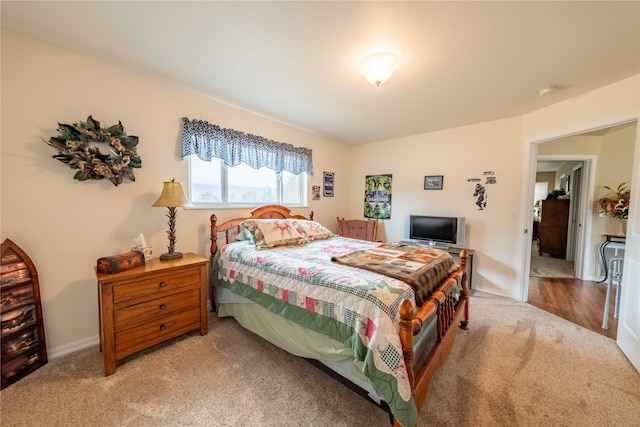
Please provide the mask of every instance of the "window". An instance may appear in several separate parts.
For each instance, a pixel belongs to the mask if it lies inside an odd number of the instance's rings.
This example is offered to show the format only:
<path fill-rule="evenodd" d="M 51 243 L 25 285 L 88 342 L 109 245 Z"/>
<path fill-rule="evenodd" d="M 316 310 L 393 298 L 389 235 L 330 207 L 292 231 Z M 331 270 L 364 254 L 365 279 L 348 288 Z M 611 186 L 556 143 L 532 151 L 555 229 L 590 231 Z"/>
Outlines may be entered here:
<path fill-rule="evenodd" d="M 225 129 L 201 120 L 193 120 L 183 117 L 183 129 L 181 149 L 181 158 L 189 157 L 189 189 L 190 201 L 196 206 L 226 205 L 239 206 L 254 206 L 258 204 L 274 203 L 295 206 L 307 205 L 307 175 L 313 175 L 312 150 L 275 141 L 231 129 Z"/>
<path fill-rule="evenodd" d="M 548 182 L 536 182 L 535 184 L 534 197 L 534 206 L 540 200 L 542 200 L 546 198 L 548 193 Z"/>
<path fill-rule="evenodd" d="M 287 171 L 277 173 L 273 170 L 266 167 L 255 169 L 243 163 L 233 167 L 226 166 L 220 158 L 213 158 L 209 161 L 204 161 L 195 156 L 189 156 L 189 198 L 194 206 L 206 207 L 214 205 L 239 206 L 253 206 L 270 203 L 281 204 L 289 206 L 301 206 L 307 204 L 307 176 L 305 172 L 295 175 Z"/>

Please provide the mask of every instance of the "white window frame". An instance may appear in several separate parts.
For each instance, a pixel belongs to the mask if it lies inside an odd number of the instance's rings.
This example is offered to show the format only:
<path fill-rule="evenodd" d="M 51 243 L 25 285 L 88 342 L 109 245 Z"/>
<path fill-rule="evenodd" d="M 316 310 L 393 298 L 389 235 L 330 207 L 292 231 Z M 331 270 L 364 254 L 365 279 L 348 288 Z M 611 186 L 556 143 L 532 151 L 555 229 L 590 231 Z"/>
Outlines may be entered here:
<path fill-rule="evenodd" d="M 192 204 L 191 209 L 208 209 L 213 208 L 222 209 L 226 208 L 229 209 L 251 207 L 256 207 L 256 203 L 236 203 L 228 202 L 228 195 L 229 181 L 228 170 L 230 167 L 221 162 L 221 175 L 220 179 L 221 191 L 221 202 L 194 202 L 191 192 L 191 172 L 192 168 L 191 164 L 193 156 L 188 156 L 188 197 Z M 276 196 L 277 200 L 261 202 L 260 204 L 272 204 L 285 205 L 289 207 L 308 207 L 308 192 L 309 180 L 306 173 L 302 173 L 298 175 L 299 183 L 298 187 L 299 191 L 298 197 L 299 203 L 283 202 L 283 186 L 282 173 L 276 173 Z"/>

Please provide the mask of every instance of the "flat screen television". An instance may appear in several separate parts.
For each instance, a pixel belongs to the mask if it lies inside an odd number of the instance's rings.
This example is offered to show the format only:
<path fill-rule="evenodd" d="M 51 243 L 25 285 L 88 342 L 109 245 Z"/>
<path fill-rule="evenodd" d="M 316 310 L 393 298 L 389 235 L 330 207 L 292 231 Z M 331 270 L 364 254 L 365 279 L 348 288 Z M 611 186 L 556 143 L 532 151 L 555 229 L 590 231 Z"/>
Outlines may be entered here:
<path fill-rule="evenodd" d="M 416 215 L 410 215 L 409 220 L 409 236 L 410 240 L 415 241 L 432 246 L 443 246 L 452 245 L 462 247 L 465 245 L 465 217 L 459 217 L 432 216 Z"/>

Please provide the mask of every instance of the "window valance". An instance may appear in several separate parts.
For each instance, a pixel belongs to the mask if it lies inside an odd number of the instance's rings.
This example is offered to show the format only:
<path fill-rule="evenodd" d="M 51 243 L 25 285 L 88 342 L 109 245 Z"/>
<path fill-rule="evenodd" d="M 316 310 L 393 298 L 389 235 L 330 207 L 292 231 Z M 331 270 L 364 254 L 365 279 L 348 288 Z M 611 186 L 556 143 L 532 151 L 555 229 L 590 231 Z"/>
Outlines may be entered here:
<path fill-rule="evenodd" d="M 216 125 L 200 120 L 193 120 L 183 117 L 183 128 L 181 154 L 182 159 L 190 155 L 194 154 L 204 161 L 209 161 L 213 158 L 219 158 L 228 166 L 233 167 L 243 162 L 252 167 L 258 169 L 265 166 L 279 173 L 285 170 L 297 175 L 303 172 L 313 176 L 312 150 L 304 147 L 296 147 L 292 145 L 271 140 L 258 136 L 231 129 L 223 129 Z"/>

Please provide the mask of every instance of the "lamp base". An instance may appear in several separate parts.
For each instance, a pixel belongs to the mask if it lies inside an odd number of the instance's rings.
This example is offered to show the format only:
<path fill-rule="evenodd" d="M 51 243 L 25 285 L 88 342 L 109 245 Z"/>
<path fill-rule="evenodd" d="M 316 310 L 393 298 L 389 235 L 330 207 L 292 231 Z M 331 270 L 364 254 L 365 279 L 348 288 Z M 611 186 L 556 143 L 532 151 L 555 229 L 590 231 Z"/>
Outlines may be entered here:
<path fill-rule="evenodd" d="M 180 252 L 173 252 L 169 253 L 165 253 L 161 255 L 160 256 L 160 260 L 164 261 L 168 260 L 172 260 L 179 259 L 183 257 L 183 254 Z"/>

